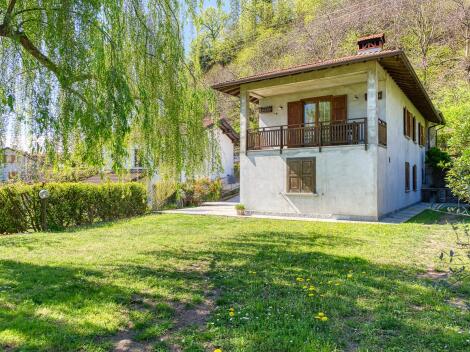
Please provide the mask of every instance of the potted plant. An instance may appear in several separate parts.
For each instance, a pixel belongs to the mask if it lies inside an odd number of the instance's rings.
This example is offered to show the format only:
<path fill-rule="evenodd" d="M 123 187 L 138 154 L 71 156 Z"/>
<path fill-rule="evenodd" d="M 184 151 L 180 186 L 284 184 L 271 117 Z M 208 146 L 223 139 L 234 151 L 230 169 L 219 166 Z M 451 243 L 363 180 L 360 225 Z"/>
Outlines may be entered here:
<path fill-rule="evenodd" d="M 235 207 L 237 214 L 238 215 L 245 215 L 245 206 L 242 204 L 237 204 Z"/>

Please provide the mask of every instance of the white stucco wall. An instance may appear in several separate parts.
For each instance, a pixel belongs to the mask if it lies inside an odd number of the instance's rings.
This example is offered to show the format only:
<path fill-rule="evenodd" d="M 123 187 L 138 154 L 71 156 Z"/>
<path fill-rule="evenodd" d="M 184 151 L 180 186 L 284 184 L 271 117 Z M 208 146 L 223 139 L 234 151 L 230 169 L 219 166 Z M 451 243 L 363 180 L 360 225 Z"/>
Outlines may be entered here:
<path fill-rule="evenodd" d="M 374 221 L 377 217 L 377 202 L 375 185 L 372 181 L 375 177 L 374 158 L 375 152 L 368 150 L 362 145 L 324 148 L 320 152 L 318 148 L 297 148 L 283 151 L 281 155 L 279 150 L 250 152 L 246 155 L 241 155 L 241 170 L 242 174 L 241 193 L 241 200 L 248 210 L 285 214 L 304 214 L 308 215 L 341 218 L 355 218 Z M 287 194 L 287 176 L 286 159 L 292 157 L 316 157 L 316 194 Z"/>
<path fill-rule="evenodd" d="M 220 158 L 220 163 L 221 171 L 211 173 L 210 178 L 214 179 L 219 177 L 225 179 L 229 177 L 234 175 L 234 147 L 233 143 L 230 138 L 226 135 L 218 128 L 214 128 L 213 132 L 214 134 L 214 140 L 216 144 Z"/>
<path fill-rule="evenodd" d="M 421 200 L 422 170 L 424 168 L 425 152 L 425 147 L 421 147 L 417 138 L 416 143 L 404 135 L 403 126 L 403 107 L 406 107 L 416 118 L 416 125 L 419 121 L 424 127 L 425 132 L 427 129 L 427 122 L 406 96 L 390 77 L 386 82 L 386 111 L 387 133 L 388 143 L 387 148 L 379 147 L 378 164 L 379 172 L 379 212 L 381 215 L 386 214 L 413 204 Z M 405 192 L 405 162 L 410 162 L 410 192 Z M 417 165 L 417 191 L 413 191 L 413 186 L 412 169 L 413 165 Z"/>

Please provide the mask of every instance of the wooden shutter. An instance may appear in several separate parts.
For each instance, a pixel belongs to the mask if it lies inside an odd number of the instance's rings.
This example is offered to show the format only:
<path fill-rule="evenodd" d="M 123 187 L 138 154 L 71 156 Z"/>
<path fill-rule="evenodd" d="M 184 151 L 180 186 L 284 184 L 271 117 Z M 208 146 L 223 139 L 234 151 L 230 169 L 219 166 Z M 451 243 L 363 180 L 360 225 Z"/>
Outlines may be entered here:
<path fill-rule="evenodd" d="M 301 190 L 301 184 L 302 164 L 302 160 L 300 159 L 287 159 L 288 175 L 288 181 L 287 188 L 288 192 L 295 193 L 299 193 Z"/>
<path fill-rule="evenodd" d="M 296 101 L 294 102 L 288 102 L 288 125 L 302 125 L 303 123 L 303 103 L 300 101 Z"/>
<path fill-rule="evenodd" d="M 403 132 L 406 137 L 407 135 L 407 110 L 405 106 L 403 109 Z"/>
<path fill-rule="evenodd" d="M 413 191 L 417 191 L 417 166 L 415 165 L 413 165 L 412 172 Z"/>
<path fill-rule="evenodd" d="M 418 126 L 417 129 L 418 136 L 417 139 L 420 146 L 421 144 L 421 139 L 422 141 L 421 132 L 421 124 L 419 121 L 417 125 Z"/>
<path fill-rule="evenodd" d="M 416 141 L 416 119 L 414 115 L 412 118 L 412 139 L 415 143 Z"/>
<path fill-rule="evenodd" d="M 301 191 L 305 193 L 315 193 L 315 159 L 309 159 L 307 160 L 302 160 L 302 178 Z"/>
<path fill-rule="evenodd" d="M 337 123 L 346 122 L 347 118 L 347 95 L 342 95 L 340 96 L 334 96 L 332 99 L 332 121 L 333 123 Z"/>
<path fill-rule="evenodd" d="M 287 192 L 292 193 L 316 193 L 316 167 L 315 158 L 293 158 L 286 160 L 287 164 Z"/>
<path fill-rule="evenodd" d="M 410 189 L 410 166 L 409 162 L 405 162 L 405 191 L 409 191 Z"/>

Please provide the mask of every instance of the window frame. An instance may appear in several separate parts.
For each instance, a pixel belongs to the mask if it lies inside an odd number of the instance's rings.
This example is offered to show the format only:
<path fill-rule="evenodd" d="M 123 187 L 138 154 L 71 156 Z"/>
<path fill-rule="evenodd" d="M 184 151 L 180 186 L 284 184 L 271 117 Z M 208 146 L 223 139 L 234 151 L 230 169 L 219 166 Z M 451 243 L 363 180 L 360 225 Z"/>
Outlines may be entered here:
<path fill-rule="evenodd" d="M 302 157 L 298 158 L 294 157 L 289 157 L 291 158 L 286 158 L 286 193 L 291 194 L 302 194 L 306 195 L 311 194 L 315 195 L 317 193 L 316 174 L 317 176 L 316 167 L 316 157 Z M 313 165 L 312 172 L 312 180 L 311 191 L 304 191 L 303 182 L 304 177 L 303 166 L 303 161 L 311 161 Z M 291 186 L 291 168 L 290 161 L 300 161 L 302 170 L 301 169 L 301 174 L 296 176 L 298 179 L 299 184 L 298 191 L 291 189 L 290 184 Z"/>
<path fill-rule="evenodd" d="M 305 104 L 311 103 L 315 103 L 315 115 L 314 119 L 315 121 L 314 123 L 315 127 L 319 126 L 320 121 L 319 120 L 319 108 L 320 102 L 329 102 L 330 104 L 330 110 L 329 123 L 331 123 L 333 116 L 333 95 L 326 95 L 324 96 L 313 97 L 302 99 L 300 100 L 302 104 L 302 124 L 305 125 Z"/>
<path fill-rule="evenodd" d="M 410 192 L 410 163 L 406 161 L 405 162 L 405 192 Z"/>

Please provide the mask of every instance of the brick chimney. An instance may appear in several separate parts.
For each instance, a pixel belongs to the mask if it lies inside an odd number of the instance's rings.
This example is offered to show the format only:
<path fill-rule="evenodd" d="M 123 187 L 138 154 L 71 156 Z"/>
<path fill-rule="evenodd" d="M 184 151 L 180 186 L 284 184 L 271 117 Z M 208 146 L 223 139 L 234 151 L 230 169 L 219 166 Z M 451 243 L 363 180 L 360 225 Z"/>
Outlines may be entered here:
<path fill-rule="evenodd" d="M 385 37 L 384 33 L 380 33 L 382 34 L 376 34 L 359 38 L 357 42 L 358 46 L 358 54 L 367 54 L 381 51 L 385 42 Z"/>

